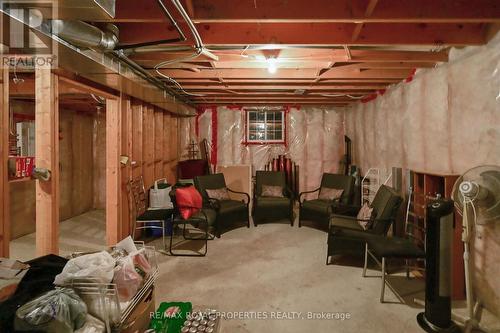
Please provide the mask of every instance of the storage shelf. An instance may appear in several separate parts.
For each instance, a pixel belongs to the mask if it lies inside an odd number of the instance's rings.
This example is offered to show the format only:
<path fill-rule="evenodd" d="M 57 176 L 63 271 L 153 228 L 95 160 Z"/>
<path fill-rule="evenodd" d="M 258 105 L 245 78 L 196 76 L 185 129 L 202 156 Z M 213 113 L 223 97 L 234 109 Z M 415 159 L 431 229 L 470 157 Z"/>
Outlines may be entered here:
<path fill-rule="evenodd" d="M 34 178 L 30 177 L 23 177 L 19 178 L 9 179 L 9 183 L 14 183 L 28 181 L 35 180 Z"/>

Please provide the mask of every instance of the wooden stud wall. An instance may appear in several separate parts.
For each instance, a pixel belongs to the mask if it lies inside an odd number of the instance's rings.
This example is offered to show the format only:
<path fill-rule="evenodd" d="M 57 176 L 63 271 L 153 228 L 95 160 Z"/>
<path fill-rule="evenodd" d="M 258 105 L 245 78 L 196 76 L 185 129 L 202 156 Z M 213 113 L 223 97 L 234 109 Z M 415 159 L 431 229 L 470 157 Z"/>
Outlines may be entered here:
<path fill-rule="evenodd" d="M 8 170 L 7 166 L 8 160 L 9 122 L 9 72 L 4 70 L 0 69 L 0 77 L 2 80 L 0 84 L 0 257 L 9 257 L 10 229 L 10 210 L 9 193 Z"/>
<path fill-rule="evenodd" d="M 166 178 L 169 183 L 175 183 L 178 158 L 178 120 L 176 116 L 151 105 L 124 95 L 116 96 L 56 75 L 48 68 L 37 68 L 35 75 L 35 95 L 36 99 L 35 114 L 37 167 L 48 168 L 52 174 L 51 180 L 47 182 L 36 181 L 36 231 L 37 255 L 52 253 L 58 253 L 61 193 L 59 159 L 59 106 L 58 95 L 60 81 L 64 90 L 68 86 L 77 87 L 84 93 L 88 91 L 106 98 L 106 135 L 106 212 L 107 244 L 113 244 L 131 233 L 131 221 L 127 184 L 131 179 L 143 176 L 147 190 L 153 183 L 155 179 Z M 7 174 L 9 119 L 9 99 L 8 72 L 2 72 L 0 86 L 0 134 L 1 138 L 0 153 L 1 162 L 0 169 L 0 256 L 8 256 L 10 238 L 9 211 L 9 183 Z M 128 163 L 120 164 L 121 156 L 128 156 Z M 73 136 L 79 134 L 68 129 L 64 133 Z"/>
<path fill-rule="evenodd" d="M 35 140 L 36 162 L 37 168 L 45 168 L 51 171 L 51 177 L 49 181 L 36 180 L 36 252 L 37 256 L 41 256 L 52 253 L 57 255 L 59 251 L 59 193 L 60 189 L 59 178 L 59 136 L 58 131 L 59 127 L 58 92 L 58 77 L 52 73 L 50 67 L 37 67 L 35 70 L 35 98 L 36 102 L 35 107 Z"/>
<path fill-rule="evenodd" d="M 107 245 L 114 245 L 122 238 L 121 193 L 120 153 L 122 148 L 121 141 L 121 120 L 122 116 L 121 103 L 123 99 L 118 100 L 114 99 L 107 99 L 106 102 L 106 239 Z"/>
<path fill-rule="evenodd" d="M 130 200 L 127 185 L 130 180 L 142 176 L 144 180 L 146 190 L 152 186 L 157 179 L 166 178 L 169 183 L 173 184 L 176 180 L 176 170 L 178 159 L 177 150 L 178 122 L 176 116 L 136 99 L 127 99 L 125 103 L 122 99 L 122 148 L 121 155 L 129 157 L 128 163 L 121 166 L 122 210 L 121 208 L 122 232 L 123 237 L 130 234 L 133 220 L 130 214 Z M 128 107 L 123 107 L 124 103 Z"/>

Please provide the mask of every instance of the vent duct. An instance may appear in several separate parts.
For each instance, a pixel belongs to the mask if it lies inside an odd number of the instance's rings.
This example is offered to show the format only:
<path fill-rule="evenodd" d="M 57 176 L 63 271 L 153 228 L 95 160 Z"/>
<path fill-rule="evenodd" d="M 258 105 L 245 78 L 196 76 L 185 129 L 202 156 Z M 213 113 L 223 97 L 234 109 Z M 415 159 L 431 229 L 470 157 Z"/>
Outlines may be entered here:
<path fill-rule="evenodd" d="M 112 51 L 118 43 L 118 28 L 112 24 L 106 24 L 106 30 L 104 31 L 90 24 L 80 21 L 74 21 L 52 20 L 51 23 L 52 33 L 58 36 L 62 39 L 78 47 L 89 48 L 105 51 Z"/>

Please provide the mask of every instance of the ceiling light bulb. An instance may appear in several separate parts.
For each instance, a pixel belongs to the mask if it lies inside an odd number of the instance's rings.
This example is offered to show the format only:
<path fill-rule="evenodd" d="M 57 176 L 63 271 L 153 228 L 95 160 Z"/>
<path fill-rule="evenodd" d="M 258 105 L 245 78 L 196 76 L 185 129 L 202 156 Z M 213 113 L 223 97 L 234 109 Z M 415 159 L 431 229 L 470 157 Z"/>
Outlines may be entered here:
<path fill-rule="evenodd" d="M 271 75 L 272 74 L 276 73 L 277 69 L 276 60 L 275 58 L 270 58 L 267 60 L 268 64 L 268 71 Z"/>

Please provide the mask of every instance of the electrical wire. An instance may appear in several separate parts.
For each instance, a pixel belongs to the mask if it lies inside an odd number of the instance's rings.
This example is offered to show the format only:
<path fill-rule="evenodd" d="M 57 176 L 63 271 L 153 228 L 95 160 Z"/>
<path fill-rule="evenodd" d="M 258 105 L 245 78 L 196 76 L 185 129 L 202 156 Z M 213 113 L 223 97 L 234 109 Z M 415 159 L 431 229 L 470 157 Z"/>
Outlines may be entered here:
<path fill-rule="evenodd" d="M 179 1 L 180 0 L 171 0 L 174 5 L 177 9 L 187 24 L 195 40 L 194 53 L 187 56 L 161 62 L 155 65 L 154 69 L 157 74 L 168 81 L 174 84 L 183 93 L 189 96 L 201 97 L 206 96 L 201 94 L 193 94 L 186 91 L 184 89 L 176 80 L 160 71 L 161 67 L 176 63 L 194 59 L 201 55 L 204 50 L 208 51 L 204 46 L 201 38 L 194 24 L 185 10 Z"/>
<path fill-rule="evenodd" d="M 349 94 L 318 94 L 319 96 L 328 97 L 349 97 L 347 98 L 358 100 L 362 99 L 366 97 L 366 95 L 358 96 L 351 95 Z"/>
<path fill-rule="evenodd" d="M 91 97 L 100 105 L 104 105 L 106 101 L 106 99 L 100 96 L 96 96 L 95 94 L 91 93 L 90 92 Z"/>

